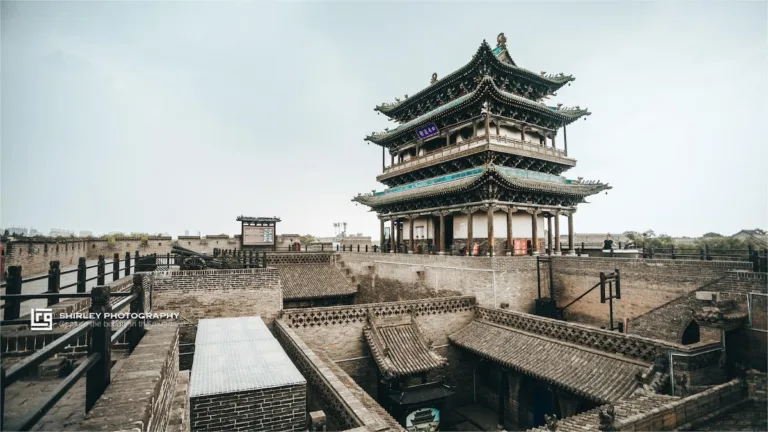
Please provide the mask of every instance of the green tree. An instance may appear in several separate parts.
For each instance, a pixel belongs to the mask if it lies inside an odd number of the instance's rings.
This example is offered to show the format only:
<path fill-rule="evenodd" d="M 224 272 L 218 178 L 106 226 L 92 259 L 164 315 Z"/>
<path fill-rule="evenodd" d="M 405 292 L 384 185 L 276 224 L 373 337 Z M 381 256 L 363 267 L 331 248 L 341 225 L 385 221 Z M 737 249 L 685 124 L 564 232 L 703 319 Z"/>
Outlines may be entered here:
<path fill-rule="evenodd" d="M 723 237 L 721 234 L 713 232 L 708 232 L 703 235 L 702 238 L 719 238 Z"/>
<path fill-rule="evenodd" d="M 300 236 L 300 240 L 299 241 L 301 245 L 306 246 L 312 243 L 313 242 L 317 241 L 317 238 L 311 235 L 303 235 L 305 236 Z"/>

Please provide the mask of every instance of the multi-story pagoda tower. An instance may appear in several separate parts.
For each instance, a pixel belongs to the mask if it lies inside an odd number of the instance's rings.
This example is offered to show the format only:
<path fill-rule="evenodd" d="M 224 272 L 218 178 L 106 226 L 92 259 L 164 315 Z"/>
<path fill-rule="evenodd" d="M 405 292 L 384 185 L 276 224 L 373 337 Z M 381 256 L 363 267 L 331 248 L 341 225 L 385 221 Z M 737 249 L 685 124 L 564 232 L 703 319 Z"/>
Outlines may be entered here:
<path fill-rule="evenodd" d="M 353 200 L 371 207 L 381 219 L 381 238 L 385 240 L 385 222 L 391 223 L 391 239 L 382 242 L 382 247 L 397 245 L 391 249 L 416 251 L 431 247 L 435 250 L 474 254 L 518 254 L 525 253 L 538 254 L 543 247 L 544 222 L 548 224 L 549 245 L 555 254 L 560 254 L 560 216 L 568 216 L 569 250 L 573 254 L 573 214 L 585 198 L 611 187 L 596 181 L 568 180 L 560 174 L 576 165 L 576 160 L 568 155 L 566 126 L 590 114 L 586 109 L 544 105 L 542 101 L 573 80 L 571 75 L 537 73 L 518 67 L 506 49 L 504 33 L 498 35 L 496 49 L 484 41 L 468 64 L 441 79 L 433 73 L 430 85 L 416 94 L 393 103 L 379 105 L 374 109 L 400 123 L 396 128 L 367 136 L 366 140 L 381 146 L 383 173 L 376 178 L 390 188 L 383 191 L 357 195 Z M 385 150 L 390 153 L 390 165 L 385 166 Z"/>

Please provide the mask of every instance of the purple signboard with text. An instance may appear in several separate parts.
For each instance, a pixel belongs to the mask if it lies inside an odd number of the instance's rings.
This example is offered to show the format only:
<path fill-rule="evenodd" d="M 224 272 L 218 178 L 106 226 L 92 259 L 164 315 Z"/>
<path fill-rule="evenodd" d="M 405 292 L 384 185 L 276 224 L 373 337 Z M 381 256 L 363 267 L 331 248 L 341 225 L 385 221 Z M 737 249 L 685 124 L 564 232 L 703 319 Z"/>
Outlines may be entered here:
<path fill-rule="evenodd" d="M 434 137 L 438 135 L 439 131 L 437 127 L 434 123 L 430 123 L 417 129 L 417 134 L 421 140 L 426 140 Z"/>

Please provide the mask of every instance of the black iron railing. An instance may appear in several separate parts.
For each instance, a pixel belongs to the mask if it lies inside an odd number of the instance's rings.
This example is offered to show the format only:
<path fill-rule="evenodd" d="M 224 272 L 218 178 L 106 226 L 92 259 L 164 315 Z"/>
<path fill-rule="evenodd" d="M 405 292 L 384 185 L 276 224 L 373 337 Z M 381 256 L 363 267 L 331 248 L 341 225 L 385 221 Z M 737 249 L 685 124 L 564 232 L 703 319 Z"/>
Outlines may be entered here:
<path fill-rule="evenodd" d="M 136 272 L 156 270 L 156 255 L 148 255 L 140 256 L 137 250 L 132 258 L 130 252 L 126 252 L 122 260 L 119 253 L 114 253 L 112 262 L 106 262 L 103 255 L 99 256 L 96 264 L 86 266 L 86 257 L 80 257 L 76 268 L 64 271 L 60 267 L 60 261 L 50 261 L 48 273 L 34 277 L 22 278 L 22 266 L 9 266 L 8 271 L 8 276 L 5 282 L 0 284 L 0 288 L 4 288 L 7 295 L 21 295 L 24 284 L 47 279 L 47 294 L 57 294 L 64 289 L 76 287 L 76 293 L 86 293 L 86 283 L 95 280 L 97 285 L 104 285 L 107 277 L 111 275 L 113 281 L 120 279 L 121 275 L 130 276 L 132 268 Z M 8 297 L 10 299 L 0 306 L 4 313 L 4 319 L 15 319 L 20 317 L 21 302 L 31 299 L 19 300 L 19 297 Z M 76 273 L 78 278 L 75 282 L 61 286 L 61 275 Z M 60 296 L 53 295 L 39 298 L 46 298 L 48 307 L 58 303 Z M 87 278 L 87 270 L 97 268 L 97 275 Z M 107 271 L 108 265 L 112 268 Z"/>
<path fill-rule="evenodd" d="M 61 352 L 69 345 L 88 332 L 91 334 L 87 357 L 80 365 L 70 372 L 56 388 L 38 405 L 30 408 L 22 417 L 10 421 L 0 420 L 0 430 L 29 431 L 84 375 L 86 379 L 85 413 L 89 412 L 110 383 L 111 355 L 112 345 L 126 333 L 129 350 L 133 350 L 144 334 L 144 300 L 143 275 L 135 274 L 130 292 L 111 292 L 110 286 L 96 286 L 88 293 L 78 293 L 6 294 L 0 296 L 4 301 L 18 304 L 26 300 L 45 298 L 50 299 L 91 298 L 90 313 L 92 318 L 79 319 L 61 318 L 52 318 L 51 325 L 63 322 L 82 322 L 76 327 L 43 348 L 7 369 L 0 367 L 0 398 L 5 402 L 5 389 L 12 384 L 36 370 L 37 366 Z M 113 332 L 110 315 L 125 308 L 129 306 L 131 315 L 137 317 L 124 320 L 125 324 Z M 8 326 L 30 325 L 32 320 L 4 319 L 0 324 L 0 328 Z M 110 303 L 112 297 L 122 298 L 114 304 Z M 0 419 L 4 419 L 4 412 L 0 413 Z M 4 402 L 1 409 L 5 410 Z"/>

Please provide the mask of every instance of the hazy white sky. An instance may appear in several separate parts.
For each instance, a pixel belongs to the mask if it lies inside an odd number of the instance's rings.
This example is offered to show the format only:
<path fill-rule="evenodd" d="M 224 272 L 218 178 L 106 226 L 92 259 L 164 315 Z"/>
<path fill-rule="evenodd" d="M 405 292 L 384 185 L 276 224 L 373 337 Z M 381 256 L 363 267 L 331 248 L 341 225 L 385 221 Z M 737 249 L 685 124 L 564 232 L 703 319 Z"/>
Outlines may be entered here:
<path fill-rule="evenodd" d="M 280 232 L 333 235 L 333 221 L 348 221 L 349 230 L 379 237 L 376 215 L 349 200 L 358 193 L 384 188 L 374 180 L 381 169 L 381 149 L 362 140 L 368 133 L 394 125 L 372 110 L 376 104 L 422 90 L 434 71 L 443 76 L 467 63 L 484 38 L 494 45 L 497 33 L 504 31 L 515 62 L 534 71 L 573 74 L 577 79 L 551 102 L 588 107 L 594 115 L 569 127 L 569 150 L 579 165 L 564 175 L 606 181 L 615 188 L 582 204 L 574 222 L 578 232 L 611 232 L 652 229 L 659 233 L 694 236 L 710 231 L 730 234 L 742 229 L 768 225 L 767 104 L 767 2 L 507 2 L 503 3 L 135 2 L 3 2 L 2 7 L 1 83 L 2 127 L 0 226 L 107 231 L 238 233 L 237 215 L 281 216 Z"/>

